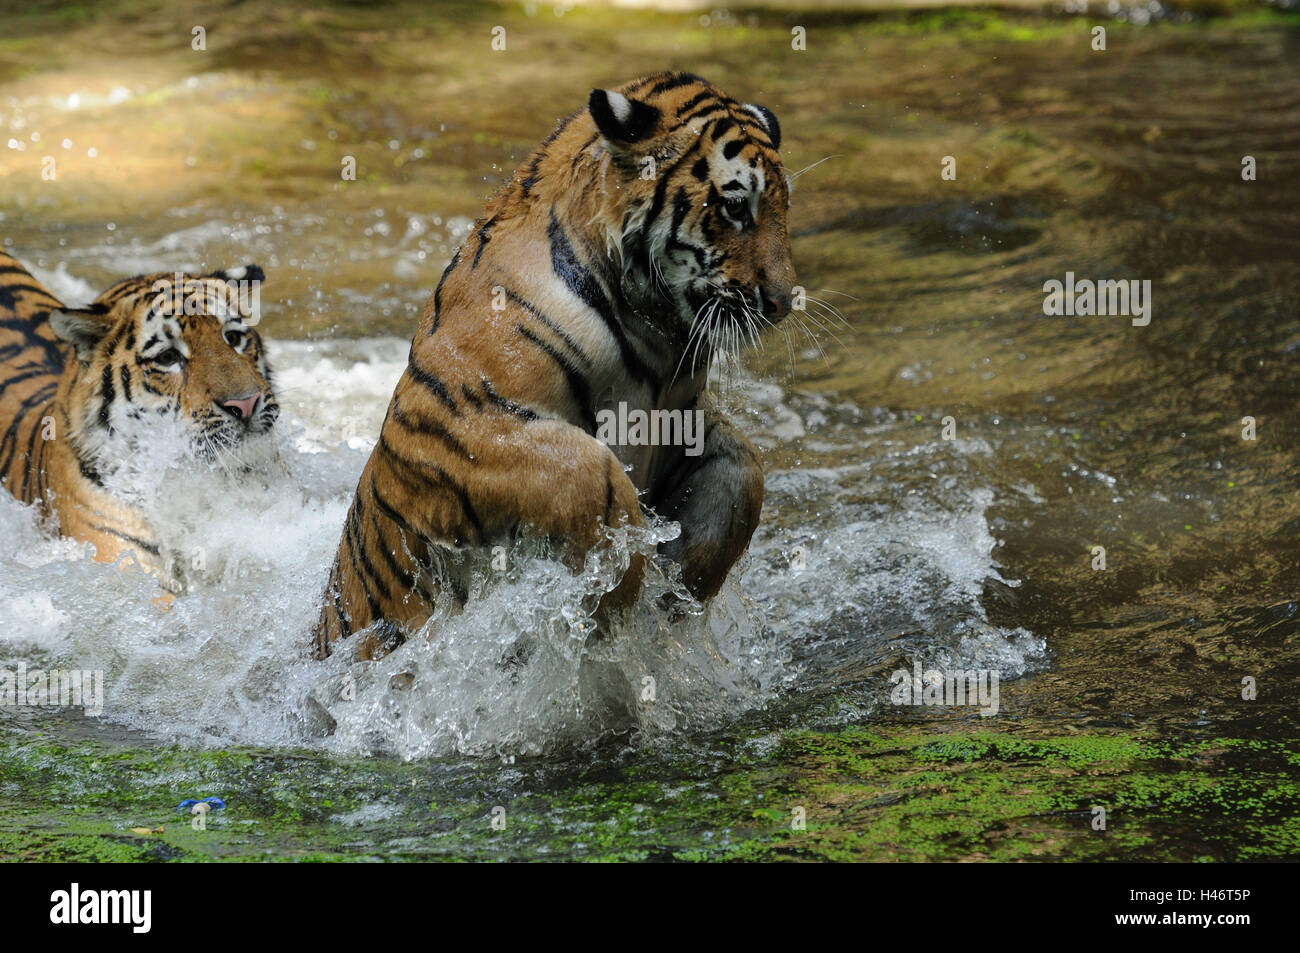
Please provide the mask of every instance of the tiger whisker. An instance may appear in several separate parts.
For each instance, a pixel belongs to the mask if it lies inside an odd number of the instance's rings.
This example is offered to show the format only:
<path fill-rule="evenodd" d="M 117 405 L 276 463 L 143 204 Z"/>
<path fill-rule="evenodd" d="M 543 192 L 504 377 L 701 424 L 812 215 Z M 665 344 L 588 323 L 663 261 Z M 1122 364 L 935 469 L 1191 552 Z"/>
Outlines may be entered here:
<path fill-rule="evenodd" d="M 825 313 L 834 318 L 838 324 L 846 328 L 851 326 L 840 310 L 824 300 L 811 295 L 806 295 L 807 300 L 823 308 Z"/>
<path fill-rule="evenodd" d="M 817 332 L 827 335 L 842 349 L 844 345 L 842 340 L 813 312 L 805 311 L 794 321 L 824 356 L 824 350 Z"/>
<path fill-rule="evenodd" d="M 815 162 L 792 174 L 789 178 L 793 181 L 805 173 L 831 159 L 842 157 L 839 153 L 827 156 L 822 159 Z"/>
<path fill-rule="evenodd" d="M 675 370 L 670 384 L 675 383 L 687 354 L 690 349 L 691 343 L 701 331 L 701 327 L 699 321 L 700 313 L 711 303 L 707 299 L 696 311 L 692 319 L 687 340 L 684 346 L 682 356 Z"/>

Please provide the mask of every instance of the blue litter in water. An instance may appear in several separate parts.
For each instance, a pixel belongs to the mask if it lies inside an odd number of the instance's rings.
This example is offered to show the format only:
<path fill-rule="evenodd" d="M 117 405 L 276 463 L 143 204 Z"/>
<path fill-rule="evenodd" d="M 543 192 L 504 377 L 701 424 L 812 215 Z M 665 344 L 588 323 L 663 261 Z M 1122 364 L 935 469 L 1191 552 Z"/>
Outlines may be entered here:
<path fill-rule="evenodd" d="M 211 810 L 220 810 L 225 808 L 225 803 L 220 797 L 211 796 L 200 800 L 190 799 L 184 801 L 179 804 L 177 808 L 177 812 L 184 812 L 188 809 L 200 803 L 204 803 L 209 805 Z"/>

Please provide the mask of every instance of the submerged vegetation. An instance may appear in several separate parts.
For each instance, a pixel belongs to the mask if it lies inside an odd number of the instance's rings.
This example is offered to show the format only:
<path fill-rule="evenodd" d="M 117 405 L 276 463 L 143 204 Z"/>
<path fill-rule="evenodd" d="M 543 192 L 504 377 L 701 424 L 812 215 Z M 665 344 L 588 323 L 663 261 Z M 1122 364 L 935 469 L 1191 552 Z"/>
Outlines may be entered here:
<path fill-rule="evenodd" d="M 9 859 L 90 860 L 351 860 L 372 858 L 502 860 L 1084 860 L 1129 859 L 1200 861 L 1285 859 L 1300 849 L 1300 751 L 1295 744 L 1219 737 L 1187 742 L 1151 741 L 1129 732 L 1075 732 L 1033 740 L 1012 732 L 945 730 L 887 723 L 835 732 L 794 731 L 708 743 L 703 757 L 655 753 L 555 775 L 545 766 L 447 765 L 323 761 L 316 755 L 248 750 L 202 753 L 9 738 L 0 760 L 0 855 Z M 198 829 L 174 804 L 220 789 L 229 805 Z"/>

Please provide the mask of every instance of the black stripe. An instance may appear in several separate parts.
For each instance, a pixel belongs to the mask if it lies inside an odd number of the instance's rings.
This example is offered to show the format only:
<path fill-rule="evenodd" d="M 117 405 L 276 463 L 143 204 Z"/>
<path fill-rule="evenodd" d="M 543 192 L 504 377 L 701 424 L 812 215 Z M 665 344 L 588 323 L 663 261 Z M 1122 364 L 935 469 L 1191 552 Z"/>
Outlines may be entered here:
<path fill-rule="evenodd" d="M 341 584 L 339 580 L 340 563 L 337 555 L 331 575 L 330 587 L 333 606 L 340 633 L 340 639 L 348 638 L 352 633 L 350 617 L 344 611 L 341 600 Z M 324 644 L 323 653 L 328 655 L 328 632 L 322 626 L 322 640 Z"/>
<path fill-rule="evenodd" d="M 81 475 L 86 479 L 98 487 L 103 487 L 104 485 L 102 477 L 96 468 L 79 453 L 74 453 Z"/>
<path fill-rule="evenodd" d="M 624 365 L 635 381 L 642 382 L 653 380 L 653 374 L 636 353 L 621 325 L 606 294 L 591 272 L 579 262 L 564 231 L 552 208 L 548 230 L 553 270 L 565 283 L 569 290 L 600 316 L 617 343 Z"/>
<path fill-rule="evenodd" d="M 574 357 L 587 366 L 591 366 L 592 362 L 590 358 L 568 332 L 531 302 L 507 287 L 505 291 L 509 299 L 543 324 L 560 338 Z"/>
<path fill-rule="evenodd" d="M 146 541 L 117 529 L 96 524 L 90 524 L 90 528 L 96 531 L 108 534 L 124 540 L 153 556 L 157 556 L 161 553 L 157 545 Z"/>
<path fill-rule="evenodd" d="M 707 100 L 717 100 L 717 96 L 715 92 L 711 90 L 703 90 L 677 108 L 677 114 L 681 116 L 688 113 Z"/>
<path fill-rule="evenodd" d="M 418 420 L 405 412 L 395 401 L 390 411 L 390 417 L 403 428 L 413 433 L 438 439 L 457 455 L 468 461 L 473 461 L 474 457 L 449 430 L 437 421 L 424 419 Z"/>
<path fill-rule="evenodd" d="M 720 101 L 699 106 L 694 112 L 683 115 L 680 119 L 664 136 L 670 136 L 689 124 L 700 119 L 704 119 L 710 122 L 714 121 L 713 114 L 719 112 L 729 115 L 729 108 Z M 701 127 L 701 135 L 705 127 Z"/>
<path fill-rule="evenodd" d="M 689 196 L 684 189 L 679 189 L 674 201 L 674 210 L 668 242 L 666 244 L 666 250 L 673 251 L 680 250 L 690 252 L 694 257 L 702 272 L 706 266 L 705 253 L 702 247 L 680 241 L 678 237 L 681 225 L 687 213 L 691 210 L 692 204 Z"/>
<path fill-rule="evenodd" d="M 138 292 L 151 291 L 154 284 L 159 280 L 173 281 L 174 272 L 160 272 L 151 274 L 137 275 L 125 279 L 112 286 L 95 299 L 94 305 L 105 305 L 105 311 L 111 310 L 114 305 L 126 297 Z M 183 275 L 181 292 L 184 293 L 184 286 L 195 276 Z"/>
<path fill-rule="evenodd" d="M 57 390 L 57 383 L 51 382 L 29 396 L 19 405 L 0 442 L 0 452 L 4 452 L 4 456 L 0 461 L 0 475 L 7 474 L 17 448 L 17 441 L 19 430 L 31 409 L 43 404 L 48 404 Z"/>
<path fill-rule="evenodd" d="M 133 319 L 118 323 L 114 328 L 109 338 L 104 350 L 105 354 L 111 355 L 117 348 L 128 328 L 134 325 Z"/>
<path fill-rule="evenodd" d="M 430 482 L 449 490 L 457 499 L 461 506 L 465 516 L 469 520 L 476 532 L 480 543 L 484 538 L 483 527 L 465 489 L 458 483 L 441 467 L 431 462 L 410 460 L 394 449 L 387 439 L 386 434 L 381 430 L 378 446 L 391 460 L 407 470 L 415 470 L 432 477 L 432 481 L 427 477 L 419 480 L 417 485 L 412 488 L 413 495 L 420 495 L 421 491 L 426 491 Z M 462 543 L 458 533 L 455 542 L 458 547 Z M 400 479 L 408 483 L 412 482 L 395 474 Z"/>
<path fill-rule="evenodd" d="M 460 503 L 464 513 L 474 528 L 477 538 L 480 543 L 484 542 L 486 538 L 484 528 L 466 490 L 447 475 L 441 468 L 437 468 L 442 476 L 443 484 L 452 491 Z M 461 541 L 457 540 L 458 546 Z"/>
<path fill-rule="evenodd" d="M 481 386 L 485 396 L 494 404 L 504 410 L 521 418 L 526 421 L 533 421 L 539 419 L 540 415 L 531 409 L 505 397 L 496 392 L 490 380 L 484 375 Z"/>
<path fill-rule="evenodd" d="M 671 74 L 665 79 L 657 83 L 644 96 L 651 97 L 688 85 L 695 84 L 708 85 L 706 81 L 694 74 L 683 72 Z"/>
<path fill-rule="evenodd" d="M 651 207 L 642 225 L 642 231 L 647 233 L 654 222 L 662 211 L 665 202 L 667 190 L 674 172 L 689 158 L 693 155 L 700 146 L 703 137 L 699 136 L 692 144 L 670 167 L 662 172 L 656 187 Z"/>
<path fill-rule="evenodd" d="M 444 285 L 448 277 L 460 262 L 461 248 L 458 248 L 444 270 L 435 289 L 434 296 L 434 314 L 430 334 L 438 330 L 441 314 L 441 300 Z"/>
<path fill-rule="evenodd" d="M 390 504 L 379 492 L 372 473 L 370 479 L 370 489 L 371 495 L 379 509 L 386 517 L 392 521 L 405 533 L 418 538 L 422 535 L 411 526 L 397 509 Z"/>
<path fill-rule="evenodd" d="M 36 332 L 36 326 L 29 320 L 16 318 L 0 319 L 0 330 L 7 330 L 14 331 L 22 335 L 29 345 L 41 348 L 44 352 L 47 365 L 61 372 L 66 363 L 66 351 L 64 346 L 58 342 L 47 338 Z"/>
<path fill-rule="evenodd" d="M 455 399 L 451 396 L 444 382 L 431 373 L 422 368 L 417 363 L 413 349 L 408 358 L 408 372 L 414 381 L 420 384 L 432 393 L 446 406 L 454 413 L 459 413 Z"/>
<path fill-rule="evenodd" d="M 532 188 L 540 178 L 538 171 L 542 162 L 548 157 L 547 149 L 569 125 L 578 114 L 574 113 L 562 119 L 552 131 L 543 141 L 535 152 L 526 169 L 526 174 L 521 183 L 521 196 L 527 198 Z"/>
<path fill-rule="evenodd" d="M 41 296 L 59 304 L 58 300 L 43 286 L 33 278 L 30 283 L 20 282 L 7 283 L 0 286 L 4 291 L 9 292 L 11 296 L 15 293 L 30 293 Z M 4 268 L 0 268 L 0 273 L 4 272 Z"/>
<path fill-rule="evenodd" d="M 98 416 L 99 425 L 107 429 L 110 428 L 110 407 L 116 396 L 111 364 L 105 364 L 101 377 L 101 401 Z"/>
<path fill-rule="evenodd" d="M 0 382 L 0 397 L 11 386 L 19 384 L 23 382 L 34 378 L 47 377 L 54 377 L 47 367 L 39 367 L 34 370 L 30 370 L 25 373 L 19 374 Z"/>
<path fill-rule="evenodd" d="M 559 121 L 554 129 L 545 138 L 539 146 L 539 154 L 544 154 L 545 149 L 555 141 L 576 117 L 579 113 L 572 113 Z"/>
<path fill-rule="evenodd" d="M 761 122 L 748 111 L 744 111 L 737 120 L 744 132 L 752 139 L 757 132 L 762 138 L 755 144 L 776 152 L 776 147 L 769 131 Z"/>
<path fill-rule="evenodd" d="M 547 342 L 522 324 L 516 327 L 520 333 L 555 361 L 565 375 L 583 427 L 589 433 L 594 434 L 595 428 L 594 410 L 591 403 L 590 388 L 588 380 L 573 363 Z"/>
<path fill-rule="evenodd" d="M 525 176 L 520 180 L 521 190 L 521 198 L 528 198 L 532 188 L 540 179 L 539 169 L 542 162 L 547 156 L 545 149 L 548 140 L 533 156 L 525 168 Z"/>
<path fill-rule="evenodd" d="M 496 215 L 492 215 L 477 231 L 476 235 L 478 243 L 470 270 L 476 269 L 479 263 L 480 258 L 490 238 L 490 233 L 496 222 Z M 439 307 L 436 302 L 435 307 L 435 314 L 437 314 Z M 439 297 L 436 289 L 435 294 L 435 301 Z"/>
<path fill-rule="evenodd" d="M 387 654 L 406 642 L 406 635 L 395 621 L 386 618 L 377 620 L 372 626 L 373 634 L 379 643 L 379 653 Z"/>
<path fill-rule="evenodd" d="M 28 493 L 30 479 L 34 471 L 38 472 L 35 457 L 36 440 L 41 431 L 40 422 L 36 421 L 32 428 L 25 457 L 26 463 L 22 471 L 21 492 L 18 497 L 25 502 L 30 502 L 33 498 Z"/>
<path fill-rule="evenodd" d="M 415 582 L 415 574 L 410 570 L 401 567 L 397 560 L 394 552 L 388 545 L 383 533 L 382 527 L 375 512 L 369 512 L 369 518 L 377 547 L 382 555 L 390 573 L 397 580 L 407 579 L 409 586 L 413 587 Z"/>
<path fill-rule="evenodd" d="M 384 599 L 388 599 L 387 588 L 379 578 L 372 563 L 364 550 L 356 524 L 356 516 L 358 497 L 354 497 L 354 502 L 345 524 L 344 545 L 348 550 L 354 574 L 362 584 L 362 588 L 372 620 L 383 618 L 383 613 L 372 592 L 370 584 L 373 580 Z"/>

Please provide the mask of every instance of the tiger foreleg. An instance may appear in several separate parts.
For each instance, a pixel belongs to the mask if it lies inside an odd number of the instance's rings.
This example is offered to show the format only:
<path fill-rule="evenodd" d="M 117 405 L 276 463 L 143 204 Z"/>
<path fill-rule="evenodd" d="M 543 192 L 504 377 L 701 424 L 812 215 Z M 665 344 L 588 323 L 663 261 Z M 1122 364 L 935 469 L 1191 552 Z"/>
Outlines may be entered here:
<path fill-rule="evenodd" d="M 498 470 L 483 483 L 496 489 L 495 509 L 531 531 L 559 543 L 572 570 L 580 570 L 589 551 L 603 545 L 604 529 L 624 525 L 645 526 L 636 488 L 610 449 L 579 429 L 557 421 L 541 421 L 521 429 L 519 441 L 494 462 Z M 629 608 L 641 593 L 645 561 L 634 553 L 620 581 L 601 598 L 595 615 L 602 629 L 608 629 L 608 611 Z"/>
<path fill-rule="evenodd" d="M 334 562 L 315 633 L 314 653 L 319 659 L 330 655 L 336 642 L 368 629 L 358 657 L 379 658 L 414 632 L 433 610 L 432 602 L 409 586 L 417 571 L 406 548 L 489 546 L 510 542 L 517 530 L 553 541 L 574 572 L 582 570 L 587 552 L 603 544 L 605 527 L 644 524 L 636 489 L 609 448 L 578 428 L 556 420 L 501 421 L 477 438 L 463 431 L 454 438 L 463 453 L 431 461 L 418 446 L 400 446 L 401 434 L 391 418 L 361 478 Z M 596 619 L 603 623 L 608 610 L 625 608 L 635 602 L 642 584 L 643 560 L 634 555 L 624 576 L 601 598 Z M 389 573 L 391 556 L 401 574 Z M 438 588 L 443 580 L 434 577 L 430 588 Z"/>
<path fill-rule="evenodd" d="M 674 448 L 675 455 L 652 494 L 657 513 L 681 524 L 681 535 L 660 545 L 659 553 L 681 564 L 683 581 L 694 597 L 704 602 L 718 592 L 732 566 L 745 551 L 759 520 L 764 493 L 763 473 L 757 450 L 726 418 L 712 408 L 704 412 L 704 441 L 697 454 L 691 456 L 689 447 Z"/>

